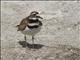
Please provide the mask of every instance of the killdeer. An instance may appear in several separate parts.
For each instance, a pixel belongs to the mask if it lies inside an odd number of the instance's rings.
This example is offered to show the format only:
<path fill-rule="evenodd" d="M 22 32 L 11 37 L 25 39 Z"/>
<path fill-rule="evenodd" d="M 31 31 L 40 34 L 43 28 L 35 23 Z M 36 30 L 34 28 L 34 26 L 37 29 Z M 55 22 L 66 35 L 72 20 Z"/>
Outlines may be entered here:
<path fill-rule="evenodd" d="M 26 35 L 31 35 L 32 37 L 32 44 L 34 45 L 34 38 L 35 34 L 36 34 L 40 31 L 42 26 L 42 22 L 39 20 L 44 18 L 41 17 L 37 15 L 40 13 L 36 11 L 32 11 L 29 16 L 25 18 L 21 21 L 19 25 L 17 25 L 18 29 L 17 31 L 21 31 L 24 35 L 25 42 L 26 40 Z M 34 46 L 32 47 L 34 48 Z"/>

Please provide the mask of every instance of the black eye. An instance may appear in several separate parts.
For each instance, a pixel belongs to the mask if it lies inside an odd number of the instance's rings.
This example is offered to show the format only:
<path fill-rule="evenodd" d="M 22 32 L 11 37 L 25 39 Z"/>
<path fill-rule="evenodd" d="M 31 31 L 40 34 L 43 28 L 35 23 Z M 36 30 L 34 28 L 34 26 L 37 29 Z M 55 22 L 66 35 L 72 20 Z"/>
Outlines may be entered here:
<path fill-rule="evenodd" d="M 37 14 L 39 14 L 38 11 Z"/>

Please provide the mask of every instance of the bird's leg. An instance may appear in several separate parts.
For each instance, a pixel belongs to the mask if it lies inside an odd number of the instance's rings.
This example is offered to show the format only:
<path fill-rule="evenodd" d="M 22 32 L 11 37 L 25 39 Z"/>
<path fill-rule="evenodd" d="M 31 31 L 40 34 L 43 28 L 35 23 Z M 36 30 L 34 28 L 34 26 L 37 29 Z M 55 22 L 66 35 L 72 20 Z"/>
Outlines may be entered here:
<path fill-rule="evenodd" d="M 32 36 L 32 41 L 33 47 L 34 49 L 34 36 Z"/>
<path fill-rule="evenodd" d="M 26 43 L 26 34 L 24 37 Z"/>

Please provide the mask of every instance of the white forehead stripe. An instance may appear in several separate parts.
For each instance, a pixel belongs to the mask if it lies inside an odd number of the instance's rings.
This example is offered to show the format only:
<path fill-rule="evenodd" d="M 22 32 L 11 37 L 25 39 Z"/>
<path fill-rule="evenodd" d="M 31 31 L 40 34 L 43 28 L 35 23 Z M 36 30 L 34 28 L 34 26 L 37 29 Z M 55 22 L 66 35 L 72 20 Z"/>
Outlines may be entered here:
<path fill-rule="evenodd" d="M 36 14 L 34 11 L 32 14 Z"/>

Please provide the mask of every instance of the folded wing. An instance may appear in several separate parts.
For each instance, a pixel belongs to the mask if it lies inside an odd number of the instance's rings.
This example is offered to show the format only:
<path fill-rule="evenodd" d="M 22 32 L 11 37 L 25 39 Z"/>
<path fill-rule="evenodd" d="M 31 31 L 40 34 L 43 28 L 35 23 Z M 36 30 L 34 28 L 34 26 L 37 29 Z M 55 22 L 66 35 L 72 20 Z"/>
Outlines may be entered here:
<path fill-rule="evenodd" d="M 28 22 L 27 18 L 26 18 L 22 20 L 18 26 L 17 24 L 18 30 L 16 31 L 23 31 L 26 27 Z"/>

